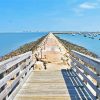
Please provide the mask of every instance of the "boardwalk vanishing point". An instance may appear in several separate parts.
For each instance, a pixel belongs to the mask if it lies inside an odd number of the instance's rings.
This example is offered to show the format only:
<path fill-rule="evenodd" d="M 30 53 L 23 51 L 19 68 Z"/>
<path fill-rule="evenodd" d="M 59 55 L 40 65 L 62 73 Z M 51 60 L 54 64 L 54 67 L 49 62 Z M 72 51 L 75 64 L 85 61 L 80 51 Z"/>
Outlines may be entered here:
<path fill-rule="evenodd" d="M 69 53 L 56 37 L 55 35 L 54 35 L 50 32 L 38 46 L 36 50 L 33 53 L 30 51 L 24 54 L 17 56 L 14 57 L 0 63 L 0 100 L 100 100 L 100 60 L 93 58 L 73 50 L 72 49 L 72 53 L 70 55 Z"/>

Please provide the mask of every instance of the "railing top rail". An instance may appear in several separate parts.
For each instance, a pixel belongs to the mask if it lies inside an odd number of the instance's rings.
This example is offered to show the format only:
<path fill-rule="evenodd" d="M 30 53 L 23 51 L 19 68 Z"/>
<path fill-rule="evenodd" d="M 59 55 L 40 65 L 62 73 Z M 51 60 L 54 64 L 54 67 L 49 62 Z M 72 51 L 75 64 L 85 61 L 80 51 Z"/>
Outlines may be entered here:
<path fill-rule="evenodd" d="M 99 68 L 100 64 L 100 60 L 89 56 L 78 52 L 73 50 L 72 49 L 72 54 L 73 52 L 74 56 L 78 58 L 84 62 L 88 64 L 94 68 L 96 68 L 96 70 L 100 71 L 100 66 Z"/>
<path fill-rule="evenodd" d="M 70 55 L 71 61 L 72 59 L 71 63 L 72 69 L 76 74 L 77 72 L 77 74 L 83 82 L 95 97 L 96 95 L 99 99 L 98 100 L 100 99 L 100 60 L 86 55 L 73 50 L 72 51 L 72 55 Z M 88 87 L 89 85 L 91 88 Z"/>
<path fill-rule="evenodd" d="M 0 67 L 2 65 L 10 62 L 17 59 L 22 56 L 29 55 L 27 54 L 32 54 L 32 51 L 28 51 L 30 52 L 27 52 L 23 54 L 16 56 L 13 57 L 8 59 L 1 62 L 0 63 Z"/>
<path fill-rule="evenodd" d="M 32 52 L 30 50 L 29 52 L 19 55 L 9 59 L 2 62 L 0 62 L 0 73 L 1 73 L 13 66 L 18 63 L 29 57 L 31 54 L 32 56 Z"/>
<path fill-rule="evenodd" d="M 71 51 L 75 54 L 77 54 L 78 57 L 79 55 L 87 58 L 90 59 L 95 62 L 100 64 L 100 59 L 94 58 L 90 56 L 84 54 L 76 51 L 74 50 Z"/>

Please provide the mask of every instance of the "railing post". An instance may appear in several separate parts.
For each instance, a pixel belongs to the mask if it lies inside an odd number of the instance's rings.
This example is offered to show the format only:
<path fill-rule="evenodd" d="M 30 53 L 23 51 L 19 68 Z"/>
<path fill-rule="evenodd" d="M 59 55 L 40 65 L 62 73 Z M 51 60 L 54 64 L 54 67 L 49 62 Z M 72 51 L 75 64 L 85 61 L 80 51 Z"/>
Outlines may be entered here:
<path fill-rule="evenodd" d="M 1 80 L 4 76 L 4 73 L 0 74 L 0 78 Z M 4 90 L 5 88 L 5 84 L 1 89 L 0 87 L 0 92 Z M 6 100 L 6 96 L 5 98 L 2 100 Z"/>
<path fill-rule="evenodd" d="M 23 54 L 15 57 L 15 58 L 8 59 L 8 60 L 1 63 L 0 64 L 0 86 L 1 84 L 0 89 L 0 100 L 12 100 L 20 88 L 27 78 L 31 71 L 30 68 L 31 70 L 31 65 L 34 64 L 30 62 L 32 62 L 32 53 L 30 52 Z"/>
<path fill-rule="evenodd" d="M 100 67 L 99 69 L 100 65 L 100 60 L 86 55 L 78 52 L 76 51 L 72 51 L 72 54 L 74 54 L 70 56 L 72 60 L 71 64 L 74 69 L 74 71 L 75 71 L 82 81 L 83 81 L 87 88 L 95 99 L 96 100 L 100 100 Z M 80 77 L 81 75 L 83 78 Z"/>
<path fill-rule="evenodd" d="M 97 84 L 97 88 L 100 89 L 100 83 L 98 81 Z M 100 95 L 98 95 L 96 94 L 97 99 L 100 100 Z M 100 77 L 100 73 L 97 73 L 97 76 Z"/>

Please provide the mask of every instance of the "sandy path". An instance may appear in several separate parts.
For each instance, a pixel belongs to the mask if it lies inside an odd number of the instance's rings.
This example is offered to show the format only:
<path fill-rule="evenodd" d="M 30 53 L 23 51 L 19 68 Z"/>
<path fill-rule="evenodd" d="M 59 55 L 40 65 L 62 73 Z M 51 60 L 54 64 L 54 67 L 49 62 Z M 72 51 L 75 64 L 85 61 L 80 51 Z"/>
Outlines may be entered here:
<path fill-rule="evenodd" d="M 69 68 L 66 59 L 67 61 L 67 57 L 65 56 L 67 52 L 65 48 L 64 47 L 52 33 L 49 33 L 48 35 L 39 46 L 40 48 L 39 47 L 37 51 L 36 52 L 37 56 L 38 54 L 38 58 L 39 58 L 43 61 L 48 62 L 50 62 L 46 64 L 47 68 L 47 69 L 52 70 L 52 69 L 59 70 L 65 68 Z"/>

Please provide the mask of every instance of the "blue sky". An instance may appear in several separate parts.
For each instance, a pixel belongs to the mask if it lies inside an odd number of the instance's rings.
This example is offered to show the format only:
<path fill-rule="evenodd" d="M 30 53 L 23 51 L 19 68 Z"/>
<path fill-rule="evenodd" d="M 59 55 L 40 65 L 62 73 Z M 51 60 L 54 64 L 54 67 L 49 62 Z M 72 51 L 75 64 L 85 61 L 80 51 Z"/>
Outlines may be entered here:
<path fill-rule="evenodd" d="M 0 32 L 10 32 L 29 31 L 38 31 L 36 30 L 45 31 L 100 31 L 100 0 L 0 0 Z"/>

